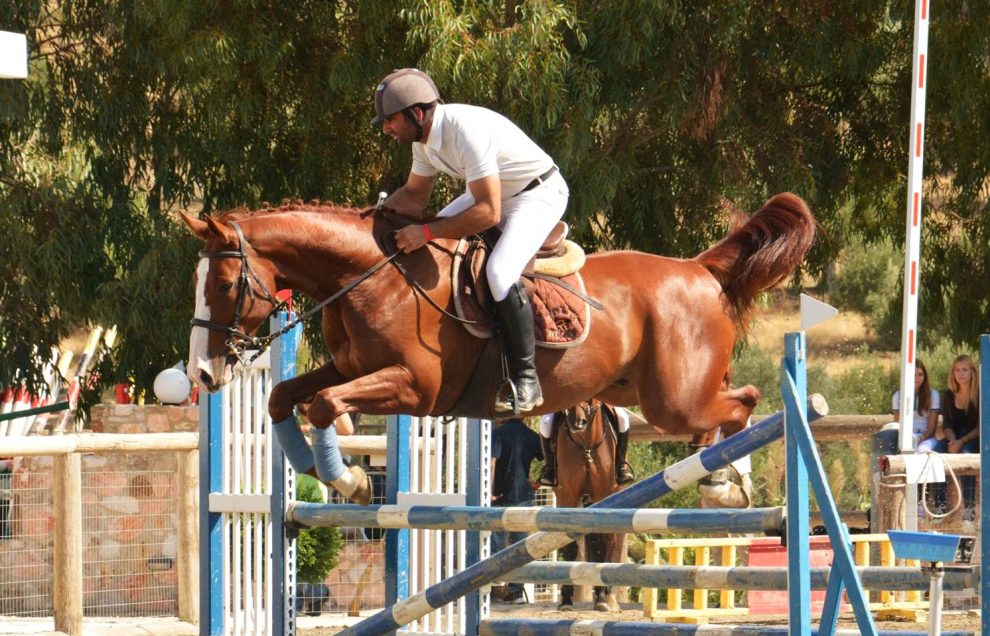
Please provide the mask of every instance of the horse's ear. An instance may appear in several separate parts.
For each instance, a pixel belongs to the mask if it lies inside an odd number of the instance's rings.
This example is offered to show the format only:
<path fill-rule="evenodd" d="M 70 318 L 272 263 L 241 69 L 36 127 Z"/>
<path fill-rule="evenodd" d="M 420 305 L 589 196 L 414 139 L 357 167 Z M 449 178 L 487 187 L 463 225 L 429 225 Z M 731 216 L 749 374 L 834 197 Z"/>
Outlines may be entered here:
<path fill-rule="evenodd" d="M 209 229 L 209 232 L 221 239 L 224 243 L 234 245 L 238 243 L 237 239 L 233 231 L 227 226 L 220 223 L 210 216 L 206 216 L 206 223 Z"/>
<path fill-rule="evenodd" d="M 194 235 L 204 241 L 206 240 L 210 232 L 209 227 L 206 222 L 203 221 L 190 216 L 182 212 L 178 212 L 183 221 Z"/>

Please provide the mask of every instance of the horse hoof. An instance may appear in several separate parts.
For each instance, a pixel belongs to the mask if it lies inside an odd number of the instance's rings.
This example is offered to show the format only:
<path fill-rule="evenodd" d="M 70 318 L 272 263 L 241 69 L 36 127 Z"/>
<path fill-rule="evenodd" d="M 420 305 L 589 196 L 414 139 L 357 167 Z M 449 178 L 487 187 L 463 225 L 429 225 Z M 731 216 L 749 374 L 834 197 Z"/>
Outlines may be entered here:
<path fill-rule="evenodd" d="M 574 608 L 572 604 L 568 603 L 562 603 L 558 606 L 557 610 L 563 612 L 569 612 L 574 610 Z"/>
<path fill-rule="evenodd" d="M 600 601 L 595 603 L 594 608 L 597 611 L 602 612 L 606 612 L 611 610 L 607 602 Z"/>
<path fill-rule="evenodd" d="M 358 487 L 355 490 L 348 498 L 355 503 L 365 506 L 369 504 L 373 495 L 373 487 L 371 479 L 359 466 L 350 466 L 349 471 L 359 483 Z"/>

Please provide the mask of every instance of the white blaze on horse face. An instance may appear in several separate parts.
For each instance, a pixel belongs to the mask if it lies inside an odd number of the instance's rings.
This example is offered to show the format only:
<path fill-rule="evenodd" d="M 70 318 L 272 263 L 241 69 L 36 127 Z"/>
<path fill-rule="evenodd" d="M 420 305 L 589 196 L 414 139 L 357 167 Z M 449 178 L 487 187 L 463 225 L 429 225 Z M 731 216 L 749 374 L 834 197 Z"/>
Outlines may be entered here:
<path fill-rule="evenodd" d="M 190 337 L 190 350 L 187 371 L 188 377 L 205 391 L 209 390 L 202 378 L 202 372 L 207 371 L 215 381 L 220 378 L 212 375 L 213 371 L 207 353 L 209 331 L 206 327 L 192 326 Z M 206 301 L 206 280 L 211 259 L 201 258 L 197 267 L 196 282 L 196 303 L 194 315 L 197 319 L 209 321 L 211 317 L 211 313 Z"/>

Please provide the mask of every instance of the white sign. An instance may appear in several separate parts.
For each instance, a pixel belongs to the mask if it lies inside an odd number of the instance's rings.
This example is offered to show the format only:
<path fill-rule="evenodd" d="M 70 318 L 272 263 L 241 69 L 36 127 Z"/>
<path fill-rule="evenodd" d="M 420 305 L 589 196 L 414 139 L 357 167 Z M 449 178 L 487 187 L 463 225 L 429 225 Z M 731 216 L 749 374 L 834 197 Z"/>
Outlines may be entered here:
<path fill-rule="evenodd" d="M 838 311 L 837 309 L 802 292 L 800 296 L 800 315 L 801 329 L 806 330 L 837 315 Z"/>
<path fill-rule="evenodd" d="M 28 48 L 26 35 L 4 31 L 0 31 L 0 78 L 23 79 L 27 77 Z"/>

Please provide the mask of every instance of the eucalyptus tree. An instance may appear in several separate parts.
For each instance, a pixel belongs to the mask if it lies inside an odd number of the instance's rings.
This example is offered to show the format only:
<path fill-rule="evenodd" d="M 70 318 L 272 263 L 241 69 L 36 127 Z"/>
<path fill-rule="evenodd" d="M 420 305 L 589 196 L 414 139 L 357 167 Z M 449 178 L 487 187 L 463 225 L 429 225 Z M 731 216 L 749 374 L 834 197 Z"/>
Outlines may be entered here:
<path fill-rule="evenodd" d="M 874 241 L 903 235 L 911 68 L 912 3 L 875 0 L 674 3 L 657 0 L 341 0 L 330 2 L 51 0 L 13 0 L 0 4 L 0 25 L 30 35 L 30 79 L 0 83 L 0 365 L 0 384 L 11 380 L 15 369 L 36 369 L 35 356 L 86 322 L 119 325 L 120 345 L 100 376 L 106 383 L 132 376 L 142 384 L 184 356 L 197 245 L 174 220 L 174 209 L 215 211 L 288 198 L 319 198 L 362 205 L 404 181 L 410 155 L 368 125 L 375 82 L 395 68 L 417 65 L 433 75 L 445 100 L 490 106 L 517 121 L 556 158 L 572 190 L 570 221 L 588 247 L 628 247 L 677 256 L 690 256 L 723 235 L 738 211 L 750 212 L 775 191 L 791 190 L 807 198 L 826 230 L 807 272 L 818 274 L 853 234 Z M 951 336 L 970 340 L 985 324 L 990 273 L 990 215 L 986 214 L 988 99 L 987 74 L 990 7 L 970 0 L 949 0 L 932 8 L 926 164 L 928 210 L 924 240 L 923 324 L 946 324 Z M 432 208 L 457 186 L 444 183 Z"/>

